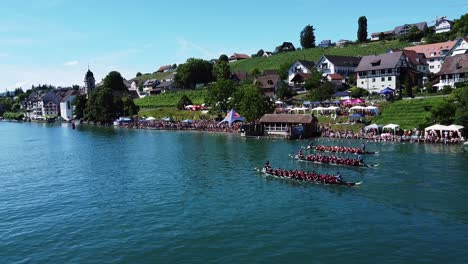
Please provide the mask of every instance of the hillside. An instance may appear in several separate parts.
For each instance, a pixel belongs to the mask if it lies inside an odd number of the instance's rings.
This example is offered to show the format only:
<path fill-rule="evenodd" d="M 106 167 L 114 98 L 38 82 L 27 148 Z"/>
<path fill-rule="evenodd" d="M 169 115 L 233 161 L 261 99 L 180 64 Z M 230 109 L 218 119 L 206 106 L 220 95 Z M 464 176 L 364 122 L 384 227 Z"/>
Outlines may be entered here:
<path fill-rule="evenodd" d="M 291 64 L 296 60 L 306 60 L 317 61 L 322 54 L 350 56 L 361 56 L 384 53 L 390 48 L 402 48 L 408 46 L 408 43 L 396 41 L 386 41 L 380 42 L 373 42 L 362 44 L 353 44 L 342 47 L 319 48 L 315 48 L 277 54 L 267 58 L 263 57 L 258 57 L 230 63 L 231 69 L 233 71 L 244 71 L 251 72 L 255 67 L 261 71 L 266 70 L 278 70 L 282 64 L 286 63 Z"/>
<path fill-rule="evenodd" d="M 169 92 L 158 95 L 153 96 L 149 96 L 135 100 L 135 104 L 139 106 L 141 109 L 148 108 L 174 107 L 175 108 L 178 102 L 184 94 L 191 99 L 194 104 L 202 104 L 206 95 L 206 90 L 187 90 L 185 91 Z"/>
<path fill-rule="evenodd" d="M 418 128 L 426 122 L 426 118 L 428 118 L 432 115 L 430 111 L 432 107 L 441 103 L 445 99 L 442 97 L 431 97 L 429 98 L 419 99 L 405 100 L 401 100 L 391 103 L 384 105 L 383 110 L 381 108 L 382 114 L 374 119 L 373 123 L 384 125 L 393 123 L 394 124 L 398 124 L 403 129 L 409 129 Z"/>

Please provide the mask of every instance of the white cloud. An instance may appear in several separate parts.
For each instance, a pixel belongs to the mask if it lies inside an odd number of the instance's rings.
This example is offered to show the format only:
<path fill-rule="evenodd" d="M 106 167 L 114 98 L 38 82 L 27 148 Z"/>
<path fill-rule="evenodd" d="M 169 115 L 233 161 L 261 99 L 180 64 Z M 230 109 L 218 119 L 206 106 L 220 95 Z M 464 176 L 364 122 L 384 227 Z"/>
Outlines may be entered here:
<path fill-rule="evenodd" d="M 74 66 L 78 65 L 79 62 L 76 60 L 72 61 L 69 61 L 65 63 L 64 62 L 64 66 Z"/>

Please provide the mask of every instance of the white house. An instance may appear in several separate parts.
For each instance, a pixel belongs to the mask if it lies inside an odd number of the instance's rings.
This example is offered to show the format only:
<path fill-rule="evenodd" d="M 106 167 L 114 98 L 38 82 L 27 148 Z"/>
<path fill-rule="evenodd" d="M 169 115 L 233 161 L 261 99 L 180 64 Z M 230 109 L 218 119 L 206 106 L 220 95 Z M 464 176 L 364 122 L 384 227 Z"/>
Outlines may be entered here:
<path fill-rule="evenodd" d="M 69 90 L 65 95 L 60 102 L 60 115 L 64 120 L 69 121 L 73 119 L 73 115 L 74 109 L 73 103 L 77 95 L 79 95 L 79 92 L 74 90 Z"/>
<path fill-rule="evenodd" d="M 444 59 L 449 53 L 457 42 L 456 39 L 455 41 L 451 41 L 422 45 L 415 46 L 409 47 L 404 48 L 404 50 L 411 50 L 415 51 L 424 55 L 429 66 L 429 71 L 432 73 L 438 73 L 442 67 L 442 63 Z"/>
<path fill-rule="evenodd" d="M 452 29 L 454 22 L 450 20 L 447 20 L 445 16 L 444 16 L 440 18 L 436 18 L 434 26 L 435 33 L 437 34 L 439 33 L 450 32 Z"/>
<path fill-rule="evenodd" d="M 468 53 L 468 37 L 463 37 L 465 38 L 458 38 L 457 37 L 456 42 L 452 49 L 448 54 L 448 56 L 453 56 L 457 55 L 466 54 Z"/>
<path fill-rule="evenodd" d="M 436 85 L 440 88 L 439 89 L 445 86 L 449 86 L 454 87 L 456 83 L 468 81 L 468 54 L 460 54 L 462 55 L 457 55 L 446 58 L 440 71 L 438 74 L 440 77 L 440 83 Z"/>
<path fill-rule="evenodd" d="M 361 59 L 360 57 L 345 56 L 327 55 L 323 55 L 319 60 L 316 65 L 316 69 L 326 74 L 339 74 L 346 77 L 353 74 Z"/>
<path fill-rule="evenodd" d="M 357 75 L 357 87 L 362 88 L 370 92 L 379 92 L 388 87 L 394 89 L 398 89 L 400 86 L 400 74 L 403 68 L 409 68 L 408 63 L 402 51 L 398 52 L 388 53 L 377 55 L 364 56 L 356 69 Z"/>
<path fill-rule="evenodd" d="M 314 61 L 297 60 L 291 66 L 288 71 L 288 82 L 291 86 L 292 85 L 294 84 L 293 79 L 296 75 L 300 73 L 305 74 L 310 74 L 312 69 L 314 69 L 315 65 Z"/>

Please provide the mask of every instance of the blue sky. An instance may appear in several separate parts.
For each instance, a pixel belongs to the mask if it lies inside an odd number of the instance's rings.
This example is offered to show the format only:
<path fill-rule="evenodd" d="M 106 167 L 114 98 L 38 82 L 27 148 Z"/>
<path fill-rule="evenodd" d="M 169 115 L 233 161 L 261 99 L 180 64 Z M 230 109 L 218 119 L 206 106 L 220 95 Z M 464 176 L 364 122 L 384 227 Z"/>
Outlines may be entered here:
<path fill-rule="evenodd" d="M 0 90 L 11 89 L 21 86 L 27 89 L 33 84 L 50 84 L 63 86 L 82 83 L 88 63 L 97 80 L 103 79 L 109 71 L 117 70 L 127 79 L 133 78 L 137 72 L 153 72 L 162 65 L 184 62 L 189 57 L 209 59 L 234 52 L 252 54 L 260 49 L 271 50 L 284 41 L 290 41 L 299 46 L 299 34 L 306 24 L 314 25 L 317 42 L 323 39 L 337 40 L 342 39 L 356 40 L 357 20 L 360 15 L 367 16 L 369 37 L 372 32 L 391 29 L 397 25 L 424 21 L 431 22 L 438 16 L 446 16 L 450 19 L 457 18 L 468 11 L 468 1 L 448 0 L 442 4 L 440 0 L 404 1 L 400 0 L 386 1 L 369 1 L 291 0 L 285 1 L 241 0 L 233 1 L 211 0 L 186 1 L 180 0 L 163 1 L 137 0 L 130 1 L 118 0 L 2 0 L 0 11 Z"/>

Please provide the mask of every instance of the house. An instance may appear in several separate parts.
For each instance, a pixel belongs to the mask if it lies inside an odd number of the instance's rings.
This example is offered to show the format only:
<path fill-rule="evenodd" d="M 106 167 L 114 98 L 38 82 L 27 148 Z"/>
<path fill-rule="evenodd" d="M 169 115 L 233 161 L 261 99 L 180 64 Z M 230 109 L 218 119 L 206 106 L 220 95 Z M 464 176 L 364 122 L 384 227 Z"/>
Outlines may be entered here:
<path fill-rule="evenodd" d="M 409 47 L 404 48 L 404 50 L 412 50 L 416 52 L 424 55 L 429 66 L 429 71 L 432 73 L 438 73 L 440 70 L 444 59 L 449 53 L 455 45 L 457 41 L 448 41 L 446 42 L 436 43 L 432 44 L 420 45 Z"/>
<path fill-rule="evenodd" d="M 268 51 L 264 51 L 262 55 L 262 57 L 270 57 L 274 54 L 272 52 Z"/>
<path fill-rule="evenodd" d="M 345 77 L 347 77 L 354 74 L 356 67 L 358 66 L 361 59 L 360 57 L 347 56 L 327 55 L 322 55 L 315 66 L 317 70 L 322 72 L 325 74 L 339 74 Z"/>
<path fill-rule="evenodd" d="M 429 68 L 429 66 L 423 53 L 417 53 L 416 51 L 410 50 L 389 49 L 387 52 L 389 53 L 402 51 L 403 53 L 406 57 L 408 62 L 412 68 L 420 72 L 425 76 L 429 74 L 430 73 Z"/>
<path fill-rule="evenodd" d="M 42 96 L 42 114 L 43 116 L 47 116 L 56 117 L 60 115 L 60 98 L 52 91 L 49 92 Z"/>
<path fill-rule="evenodd" d="M 164 93 L 170 90 L 172 90 L 176 89 L 175 82 L 173 81 L 162 81 L 157 87 L 156 85 L 156 89 L 160 89 L 161 92 Z"/>
<path fill-rule="evenodd" d="M 275 95 L 279 88 L 281 84 L 281 81 L 279 75 L 269 75 L 267 76 L 263 76 L 257 77 L 254 81 L 254 85 L 257 85 L 261 90 L 263 94 L 267 96 L 272 97 Z"/>
<path fill-rule="evenodd" d="M 60 102 L 60 115 L 65 121 L 69 121 L 73 119 L 74 108 L 73 103 L 75 99 L 79 94 L 79 92 L 74 90 L 68 90 L 65 95 L 66 96 L 63 96 Z"/>
<path fill-rule="evenodd" d="M 163 65 L 165 66 L 161 66 L 157 71 L 158 72 L 171 72 L 173 70 L 171 65 Z"/>
<path fill-rule="evenodd" d="M 242 82 L 248 79 L 249 78 L 249 74 L 247 72 L 241 71 L 237 71 L 239 72 L 233 72 L 230 77 L 230 81 L 231 80 L 235 82 Z"/>
<path fill-rule="evenodd" d="M 288 71 L 288 82 L 290 85 L 294 85 L 294 81 L 293 80 L 298 73 L 309 74 L 311 73 L 315 66 L 315 62 L 311 61 L 300 60 L 296 60 L 291 66 Z"/>
<path fill-rule="evenodd" d="M 336 42 L 336 46 L 346 46 L 344 45 L 349 44 L 353 42 L 349 40 L 340 39 L 340 40 Z"/>
<path fill-rule="evenodd" d="M 436 18 L 434 26 L 434 30 L 436 34 L 440 33 L 449 32 L 451 31 L 454 24 L 454 22 L 450 20 L 446 19 L 446 16 L 442 16 L 444 17 Z"/>
<path fill-rule="evenodd" d="M 334 74 L 328 74 L 326 78 L 327 78 L 328 81 L 334 85 L 337 90 L 339 90 L 343 88 L 343 85 L 345 80 L 341 75 L 337 73 L 332 73 Z"/>
<path fill-rule="evenodd" d="M 420 30 L 423 31 L 427 29 L 427 23 L 425 22 L 418 22 L 420 23 L 406 24 L 395 27 L 393 31 L 394 31 L 394 35 L 398 37 L 399 36 L 405 35 L 409 33 L 412 27 L 416 27 Z"/>
<path fill-rule="evenodd" d="M 393 39 L 391 38 L 395 37 L 394 32 L 393 30 L 387 30 L 389 31 L 378 32 L 372 33 L 371 36 L 371 41 L 375 41 L 389 39 Z"/>
<path fill-rule="evenodd" d="M 457 55 L 446 58 L 443 64 L 441 69 L 438 74 L 440 77 L 440 83 L 437 85 L 439 89 L 445 86 L 450 86 L 454 88 L 456 83 L 464 82 L 468 81 L 468 54 L 460 54 L 462 55 Z"/>
<path fill-rule="evenodd" d="M 234 54 L 229 57 L 229 62 L 237 61 L 240 60 L 249 59 L 250 57 L 249 55 L 245 54 L 234 53 Z"/>
<path fill-rule="evenodd" d="M 466 54 L 468 53 L 468 37 L 464 37 L 462 38 L 458 38 L 455 40 L 456 42 L 450 51 L 449 51 L 447 56 L 453 56 L 457 55 Z"/>
<path fill-rule="evenodd" d="M 169 74 L 169 75 L 165 77 L 160 80 L 162 82 L 171 82 L 175 81 L 175 73 L 173 73 Z"/>
<path fill-rule="evenodd" d="M 278 70 L 264 70 L 263 73 L 264 76 L 271 75 L 279 75 L 279 74 Z"/>
<path fill-rule="evenodd" d="M 387 53 L 376 55 L 364 56 L 356 69 L 357 75 L 357 87 L 362 88 L 372 93 L 377 93 L 388 87 L 394 89 L 400 89 L 407 78 L 411 86 L 416 85 L 422 85 L 422 74 L 411 67 L 402 50 L 397 52 Z"/>
<path fill-rule="evenodd" d="M 322 48 L 327 48 L 331 46 L 332 46 L 332 44 L 331 40 L 322 40 L 317 46 L 317 47 Z"/>
<path fill-rule="evenodd" d="M 283 44 L 278 47 L 276 51 L 279 52 L 284 52 L 295 51 L 296 49 L 292 43 L 290 42 L 283 42 Z"/>
<path fill-rule="evenodd" d="M 159 80 L 155 79 L 148 79 L 150 80 L 146 80 L 143 85 L 143 90 L 146 94 L 150 94 L 150 91 L 158 86 L 161 82 Z"/>
<path fill-rule="evenodd" d="M 317 118 L 311 115 L 293 114 L 265 114 L 259 121 L 264 127 L 264 133 L 268 136 L 278 136 L 290 138 L 306 138 L 315 136 L 319 134 L 320 132 L 319 126 Z"/>

